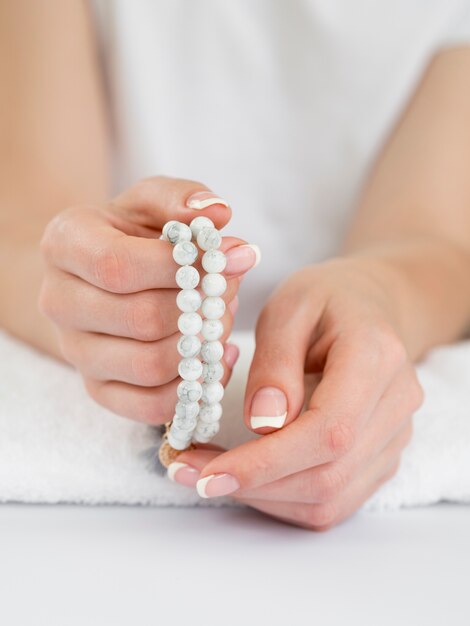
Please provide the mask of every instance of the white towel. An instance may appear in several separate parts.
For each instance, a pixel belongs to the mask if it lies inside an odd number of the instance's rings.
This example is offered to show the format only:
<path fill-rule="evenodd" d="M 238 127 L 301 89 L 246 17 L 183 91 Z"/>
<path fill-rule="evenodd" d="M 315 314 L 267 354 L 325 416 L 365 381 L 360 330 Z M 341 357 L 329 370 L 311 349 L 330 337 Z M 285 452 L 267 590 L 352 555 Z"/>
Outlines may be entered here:
<path fill-rule="evenodd" d="M 73 370 L 37 352 L 0 332 L 0 501 L 145 504 L 160 505 L 227 505 L 228 499 L 201 500 L 194 491 L 175 484 L 154 472 L 152 456 L 159 439 L 156 429 L 121 418 L 98 406 L 87 396 L 78 374 Z M 365 504 L 368 509 L 398 508 L 403 506 L 424 505 L 442 501 L 470 502 L 470 341 L 434 350 L 419 368 L 419 376 L 426 393 L 425 403 L 415 416 L 415 434 L 412 442 L 405 452 L 399 473 Z M 224 401 L 224 416 L 219 443 L 230 447 L 252 436 L 242 423 L 241 412 L 244 385 L 253 348 L 253 339 L 249 334 L 234 336 L 241 349 L 241 355 Z"/>

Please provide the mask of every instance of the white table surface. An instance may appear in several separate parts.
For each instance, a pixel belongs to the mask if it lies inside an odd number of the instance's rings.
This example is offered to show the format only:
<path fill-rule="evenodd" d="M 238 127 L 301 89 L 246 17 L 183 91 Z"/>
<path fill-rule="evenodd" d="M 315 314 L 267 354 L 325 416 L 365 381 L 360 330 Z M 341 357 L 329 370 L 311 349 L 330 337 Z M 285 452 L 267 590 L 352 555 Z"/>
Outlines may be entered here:
<path fill-rule="evenodd" d="M 0 507 L 0 625 L 43 626 L 172 624 L 244 624 L 281 624 L 405 626 L 470 625 L 470 507 L 447 505 L 382 514 L 361 513 L 334 530 L 318 534 L 284 525 L 245 509 L 194 509 L 4 505 Z"/>

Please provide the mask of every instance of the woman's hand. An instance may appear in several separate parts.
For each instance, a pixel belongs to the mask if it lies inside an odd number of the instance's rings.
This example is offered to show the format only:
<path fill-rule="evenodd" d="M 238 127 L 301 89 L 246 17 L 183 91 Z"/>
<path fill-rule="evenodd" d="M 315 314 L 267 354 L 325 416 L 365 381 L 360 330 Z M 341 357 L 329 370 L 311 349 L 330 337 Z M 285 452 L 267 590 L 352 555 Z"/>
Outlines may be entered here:
<path fill-rule="evenodd" d="M 272 516 L 305 527 L 319 530 L 328 528 L 350 515 L 381 485 L 396 473 L 402 451 L 410 439 L 412 431 L 412 415 L 422 402 L 422 391 L 397 330 L 393 307 L 375 269 L 371 272 L 365 260 L 340 259 L 298 271 L 277 289 L 260 316 L 256 334 L 256 350 L 250 371 L 245 400 L 246 425 L 264 436 L 226 452 L 203 449 L 182 453 L 177 461 L 190 465 L 170 467 L 170 476 L 186 485 L 197 484 L 200 495 L 210 497 L 231 493 L 234 498 Z M 305 390 L 305 373 L 319 373 L 313 392 Z"/>
<path fill-rule="evenodd" d="M 175 271 L 178 267 L 172 257 L 172 248 L 167 242 L 158 240 L 164 225 L 170 218 L 187 223 L 200 214 L 210 217 L 219 229 L 228 223 L 231 215 L 229 206 L 203 185 L 190 181 L 158 177 L 144 180 L 102 207 L 77 207 L 65 210 L 54 218 L 47 227 L 42 242 L 42 251 L 47 265 L 40 300 L 40 308 L 56 325 L 64 358 L 78 368 L 84 379 L 87 390 L 96 401 L 119 414 L 153 424 L 162 423 L 172 418 L 178 380 L 177 369 L 179 358 L 176 348 L 178 338 Z M 240 276 L 255 264 L 256 252 L 239 239 L 225 236 L 221 248 L 227 255 L 226 275 L 228 286 L 224 298 L 228 305 L 223 321 L 225 330 L 223 342 L 230 334 Z M 238 356 L 238 349 L 230 344 L 225 344 L 225 383 Z"/>

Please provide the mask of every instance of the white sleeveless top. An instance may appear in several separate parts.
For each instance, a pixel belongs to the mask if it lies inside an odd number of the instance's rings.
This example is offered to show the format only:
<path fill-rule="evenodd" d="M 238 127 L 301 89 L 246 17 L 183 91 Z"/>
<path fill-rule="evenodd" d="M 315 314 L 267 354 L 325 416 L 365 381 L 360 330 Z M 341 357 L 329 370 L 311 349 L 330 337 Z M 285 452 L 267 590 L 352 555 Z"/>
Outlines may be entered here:
<path fill-rule="evenodd" d="M 162 174 L 202 181 L 233 205 L 233 219 L 225 231 L 259 245 L 263 256 L 261 264 L 244 281 L 241 292 L 240 327 L 252 325 L 261 306 L 277 283 L 295 269 L 335 254 L 346 230 L 356 195 L 375 153 L 405 104 L 432 54 L 440 47 L 470 42 L 470 12 L 467 0 L 202 0 L 93 0 L 92 5 L 100 41 L 115 130 L 115 178 L 116 192 L 145 176 Z"/>

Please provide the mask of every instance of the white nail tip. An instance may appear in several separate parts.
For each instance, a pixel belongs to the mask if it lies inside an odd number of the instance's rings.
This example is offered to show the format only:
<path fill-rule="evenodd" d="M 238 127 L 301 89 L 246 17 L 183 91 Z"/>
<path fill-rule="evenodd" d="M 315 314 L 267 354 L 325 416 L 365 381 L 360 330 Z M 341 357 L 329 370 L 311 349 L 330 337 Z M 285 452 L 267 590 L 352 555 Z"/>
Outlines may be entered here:
<path fill-rule="evenodd" d="M 284 425 L 287 415 L 287 411 L 285 413 L 279 416 L 251 416 L 250 419 L 251 428 L 255 430 L 263 427 L 280 428 Z"/>
<path fill-rule="evenodd" d="M 248 247 L 252 249 L 254 251 L 256 260 L 255 259 L 255 264 L 253 265 L 251 269 L 253 269 L 258 266 L 261 260 L 261 252 L 259 247 L 255 244 L 243 244 L 243 245 L 239 247 Z"/>
<path fill-rule="evenodd" d="M 200 497 L 204 498 L 208 498 L 209 497 L 206 493 L 206 486 L 209 481 L 213 478 L 214 474 L 213 474 L 198 480 L 196 484 L 197 493 L 198 493 Z"/>
<path fill-rule="evenodd" d="M 216 204 L 220 204 L 228 208 L 229 204 L 223 199 L 218 197 L 212 197 L 205 199 L 197 199 L 189 200 L 187 204 L 188 208 L 197 210 L 201 210 Z"/>
<path fill-rule="evenodd" d="M 170 480 L 175 481 L 174 477 L 177 471 L 182 468 L 187 467 L 187 464 L 180 462 L 173 462 L 168 466 L 167 471 L 167 475 Z"/>

